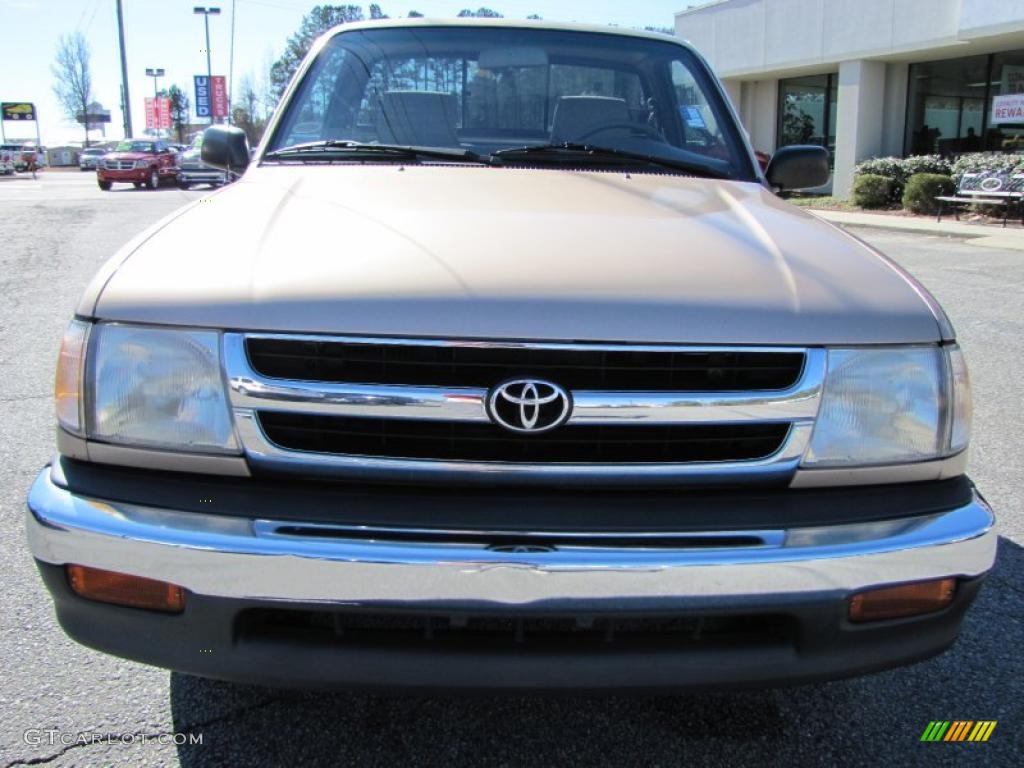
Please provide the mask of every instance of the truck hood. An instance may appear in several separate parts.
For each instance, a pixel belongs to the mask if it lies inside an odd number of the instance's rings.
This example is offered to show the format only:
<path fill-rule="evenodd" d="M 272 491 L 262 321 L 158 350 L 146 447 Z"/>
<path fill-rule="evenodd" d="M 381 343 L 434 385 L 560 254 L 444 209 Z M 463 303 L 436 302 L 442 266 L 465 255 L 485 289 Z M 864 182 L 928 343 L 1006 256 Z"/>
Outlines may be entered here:
<path fill-rule="evenodd" d="M 929 296 L 889 261 L 838 229 L 777 199 L 760 185 L 659 174 L 465 166 L 357 164 L 253 167 L 242 180 L 166 219 L 122 249 L 97 276 L 78 313 L 107 320 L 269 331 L 464 338 L 736 344 L 839 344 L 934 342 L 943 335 Z"/>
<path fill-rule="evenodd" d="M 115 160 L 134 161 L 151 159 L 157 156 L 155 154 L 139 152 L 110 152 L 101 156 L 106 160 Z"/>

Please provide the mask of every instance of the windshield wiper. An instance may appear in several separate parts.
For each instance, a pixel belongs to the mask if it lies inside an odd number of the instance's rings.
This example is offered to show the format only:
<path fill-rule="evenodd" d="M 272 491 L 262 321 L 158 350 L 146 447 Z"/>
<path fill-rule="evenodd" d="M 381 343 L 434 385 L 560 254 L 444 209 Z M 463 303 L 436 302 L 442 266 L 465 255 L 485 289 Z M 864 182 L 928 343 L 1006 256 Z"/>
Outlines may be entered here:
<path fill-rule="evenodd" d="M 494 159 L 505 162 L 512 160 L 529 160 L 541 157 L 569 161 L 587 157 L 597 160 L 618 160 L 624 163 L 637 162 L 718 178 L 731 178 L 730 174 L 725 170 L 710 164 L 665 157 L 615 148 L 599 146 L 586 143 L 567 142 L 563 143 L 528 146 L 499 150 L 492 155 Z"/>
<path fill-rule="evenodd" d="M 346 140 L 324 140 L 294 145 L 270 152 L 263 156 L 263 160 L 283 160 L 322 159 L 335 158 L 339 156 L 363 159 L 373 157 L 386 160 L 417 160 L 423 158 L 451 160 L 492 165 L 491 157 L 465 149 L 368 143 Z"/>

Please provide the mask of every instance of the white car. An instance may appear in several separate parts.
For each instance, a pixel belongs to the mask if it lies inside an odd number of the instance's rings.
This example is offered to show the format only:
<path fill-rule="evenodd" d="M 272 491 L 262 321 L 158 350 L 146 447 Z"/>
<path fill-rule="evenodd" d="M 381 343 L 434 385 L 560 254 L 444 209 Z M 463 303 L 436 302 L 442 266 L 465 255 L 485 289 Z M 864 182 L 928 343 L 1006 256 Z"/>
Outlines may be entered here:
<path fill-rule="evenodd" d="M 99 162 L 103 155 L 107 153 L 107 149 L 91 147 L 83 149 L 79 154 L 79 167 L 81 171 L 96 170 Z"/>

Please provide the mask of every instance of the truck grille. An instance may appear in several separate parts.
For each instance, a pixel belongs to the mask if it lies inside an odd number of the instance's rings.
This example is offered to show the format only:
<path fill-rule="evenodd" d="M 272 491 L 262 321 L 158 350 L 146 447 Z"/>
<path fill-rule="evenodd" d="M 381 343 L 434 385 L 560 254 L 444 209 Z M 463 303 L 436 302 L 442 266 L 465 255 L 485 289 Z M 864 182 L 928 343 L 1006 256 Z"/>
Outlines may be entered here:
<path fill-rule="evenodd" d="M 609 426 L 569 426 L 534 436 L 517 436 L 493 424 L 365 418 L 352 418 L 266 412 L 258 418 L 270 442 L 289 450 L 374 457 L 429 459 L 481 462 L 612 463 L 647 463 L 744 461 L 768 457 L 779 449 L 790 427 L 785 424 Z"/>
<path fill-rule="evenodd" d="M 446 341 L 230 333 L 225 336 L 225 359 L 233 409 L 244 451 L 256 471 L 280 471 L 389 482 L 651 485 L 698 483 L 780 482 L 792 473 L 803 456 L 817 412 L 825 369 L 824 349 Z M 529 407 L 498 399 L 508 386 L 525 398 L 524 382 L 538 386 L 529 392 L 559 398 L 536 413 L 551 421 L 538 428 Z"/>
<path fill-rule="evenodd" d="M 135 161 L 127 160 L 104 160 L 103 163 L 105 169 L 110 170 L 132 170 L 135 166 Z"/>
<path fill-rule="evenodd" d="M 798 381 L 805 357 L 799 352 L 572 350 L 527 348 L 418 346 L 411 345 L 363 344 L 250 338 L 247 343 L 248 357 L 255 371 L 266 377 L 331 382 L 490 387 L 512 377 L 526 375 L 551 380 L 569 389 L 664 391 L 740 391 L 783 390 Z"/>

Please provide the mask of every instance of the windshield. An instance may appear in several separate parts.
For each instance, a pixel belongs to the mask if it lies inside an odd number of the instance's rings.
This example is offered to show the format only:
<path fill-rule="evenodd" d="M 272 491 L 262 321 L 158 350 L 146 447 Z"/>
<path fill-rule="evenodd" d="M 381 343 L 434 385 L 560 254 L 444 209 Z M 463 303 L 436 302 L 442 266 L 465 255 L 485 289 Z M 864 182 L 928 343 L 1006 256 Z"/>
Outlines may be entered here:
<path fill-rule="evenodd" d="M 138 141 L 122 141 L 116 146 L 116 151 L 121 152 L 129 152 L 154 153 L 154 142 Z"/>
<path fill-rule="evenodd" d="M 457 27 L 410 27 L 371 29 L 340 33 L 330 40 L 307 73 L 281 119 L 267 150 L 274 151 L 310 142 L 339 141 L 468 150 L 485 156 L 516 148 L 569 144 L 583 144 L 709 168 L 718 176 L 752 180 L 755 175 L 736 128 L 707 70 L 688 49 L 670 42 L 632 36 L 517 28 Z"/>

